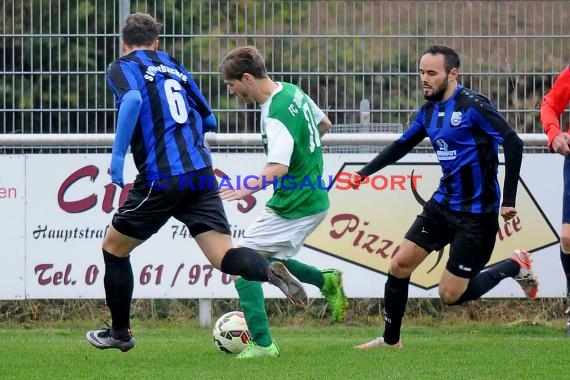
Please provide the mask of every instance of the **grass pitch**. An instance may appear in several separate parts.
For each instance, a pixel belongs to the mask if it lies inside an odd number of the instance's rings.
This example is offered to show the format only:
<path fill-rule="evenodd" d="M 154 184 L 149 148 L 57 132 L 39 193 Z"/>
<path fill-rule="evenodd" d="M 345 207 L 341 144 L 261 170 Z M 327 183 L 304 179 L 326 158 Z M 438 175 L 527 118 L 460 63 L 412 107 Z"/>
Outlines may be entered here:
<path fill-rule="evenodd" d="M 405 325 L 402 337 L 405 347 L 401 350 L 390 349 L 358 350 L 352 347 L 376 336 L 381 330 L 381 326 L 349 326 L 343 325 L 273 328 L 273 334 L 281 349 L 282 357 L 243 361 L 237 361 L 234 356 L 220 352 L 214 347 L 210 329 L 171 323 L 150 324 L 135 321 L 133 328 L 138 345 L 126 354 L 116 350 L 99 350 L 90 346 L 84 338 L 85 330 L 94 328 L 91 322 L 65 323 L 49 326 L 23 328 L 12 325 L 0 325 L 0 378 L 5 379 L 286 379 L 438 379 L 568 379 L 568 353 L 570 349 L 570 339 L 565 336 L 564 326 L 485 324 L 456 324 L 432 326 Z"/>

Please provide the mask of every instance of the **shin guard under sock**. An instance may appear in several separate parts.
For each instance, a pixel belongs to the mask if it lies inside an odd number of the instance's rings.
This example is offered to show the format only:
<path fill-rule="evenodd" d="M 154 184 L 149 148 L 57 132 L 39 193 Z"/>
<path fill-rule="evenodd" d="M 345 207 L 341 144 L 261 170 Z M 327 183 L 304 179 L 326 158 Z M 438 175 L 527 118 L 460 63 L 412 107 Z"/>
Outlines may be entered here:
<path fill-rule="evenodd" d="M 256 281 L 248 281 L 242 278 L 235 280 L 235 287 L 238 293 L 241 307 L 249 330 L 251 334 L 253 341 L 257 344 L 264 347 L 271 345 L 272 341 L 267 314 L 266 315 L 264 295 L 261 283 Z"/>
<path fill-rule="evenodd" d="M 401 279 L 396 277 L 389 273 L 385 286 L 384 303 L 384 314 L 385 328 L 383 336 L 386 343 L 392 345 L 397 343 L 400 339 L 401 326 L 408 298 L 408 291 L 410 278 Z"/>
<path fill-rule="evenodd" d="M 103 249 L 103 254 L 105 266 L 104 285 L 106 296 L 106 304 L 110 311 L 112 320 L 112 324 L 111 328 L 114 330 L 124 330 L 130 328 L 130 307 L 134 286 L 133 274 L 129 256 L 125 257 L 117 257 L 108 252 Z"/>

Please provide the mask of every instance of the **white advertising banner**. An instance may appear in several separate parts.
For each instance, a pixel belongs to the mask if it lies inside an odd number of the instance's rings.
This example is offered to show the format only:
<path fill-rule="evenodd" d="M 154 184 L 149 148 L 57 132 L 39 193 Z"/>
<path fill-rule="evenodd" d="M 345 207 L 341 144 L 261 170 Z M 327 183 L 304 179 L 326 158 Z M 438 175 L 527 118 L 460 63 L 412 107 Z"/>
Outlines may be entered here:
<path fill-rule="evenodd" d="M 103 284 L 104 266 L 101 250 L 101 243 L 105 230 L 121 201 L 126 197 L 129 187 L 122 190 L 111 183 L 107 171 L 109 155 L 45 155 L 41 156 L 28 156 L 27 161 L 27 244 L 26 277 L 28 298 L 104 298 Z M 131 260 L 134 272 L 135 285 L 134 298 L 208 298 L 237 296 L 229 277 L 214 269 L 204 257 L 183 224 L 171 219 L 158 233 L 134 251 Z M 133 180 L 136 172 L 132 164 L 125 170 L 125 181 Z"/>
<path fill-rule="evenodd" d="M 25 299 L 25 223 L 24 219 L 25 211 L 25 156 L 0 156 L 0 236 L 1 246 L 0 250 L 2 257 L 0 268 L 0 299 Z"/>
<path fill-rule="evenodd" d="M 102 238 L 115 210 L 127 194 L 129 186 L 122 190 L 111 184 L 107 171 L 110 155 L 36 155 L 3 157 L 1 163 L 10 175 L 0 177 L 0 194 L 7 194 L 10 188 L 16 188 L 14 198 L 0 197 L 1 229 L 8 247 L 4 260 L 9 266 L 2 268 L 0 299 L 29 298 L 104 298 L 103 282 L 104 268 L 101 250 Z M 296 258 L 323 269 L 332 267 L 343 270 L 346 295 L 356 298 L 382 298 L 389 261 L 421 207 L 438 185 L 440 169 L 433 154 L 412 154 L 379 172 L 358 190 L 348 189 L 343 172 L 353 172 L 374 157 L 368 154 L 332 155 L 326 154 L 324 181 L 330 188 L 331 208 L 325 220 L 310 237 Z M 540 280 L 539 297 L 561 297 L 566 289 L 558 255 L 558 232 L 560 228 L 562 189 L 562 156 L 546 154 L 527 154 L 524 158 L 518 192 L 518 217 L 507 223 L 501 221 L 495 250 L 488 266 L 510 257 L 513 248 L 523 247 L 533 252 L 535 268 Z M 131 258 L 135 280 L 134 298 L 235 298 L 237 294 L 229 278 L 211 266 L 181 223 L 171 218 L 158 233 L 134 251 Z M 258 174 L 266 161 L 263 154 L 214 154 L 215 172 L 219 178 L 228 177 L 234 185 L 243 184 L 246 176 Z M 411 277 L 410 297 L 437 297 L 437 284 L 445 267 L 447 248 L 439 252 L 433 252 Z M 272 191 L 259 191 L 243 201 L 224 203 L 234 238 L 238 238 L 263 207 Z M 487 297 L 524 297 L 520 288 L 513 280 L 507 279 L 489 293 Z M 137 173 L 128 156 L 125 177 L 126 182 L 132 181 Z M 264 285 L 267 297 L 282 297 L 281 292 L 269 285 Z M 320 296 L 317 288 L 306 285 L 310 297 Z M 504 169 L 500 166 L 501 185 Z"/>
<path fill-rule="evenodd" d="M 383 290 L 390 259 L 397 251 L 398 246 L 407 230 L 421 211 L 422 204 L 429 199 L 439 183 L 441 170 L 435 156 L 431 154 L 410 154 L 397 163 L 383 169 L 371 177 L 368 183 L 357 190 L 347 190 L 346 183 L 340 183 L 341 177 L 329 191 L 331 206 L 328 216 L 306 241 L 307 247 L 299 258 L 317 265 L 339 267 L 345 272 L 343 277 L 347 294 L 352 297 L 383 297 Z M 487 268 L 511 256 L 513 249 L 524 248 L 533 253 L 534 268 L 540 280 L 539 297 L 563 297 L 566 289 L 565 279 L 559 259 L 558 232 L 560 228 L 562 193 L 562 171 L 563 157 L 551 154 L 529 154 L 524 156 L 517 196 L 518 216 L 509 222 L 499 221 L 500 228 L 497 235 L 495 248 Z M 448 246 L 441 251 L 432 252 L 411 276 L 410 298 L 438 297 L 438 285 L 448 257 Z M 325 165 L 329 173 L 356 171 L 372 158 L 368 155 L 344 155 L 340 157 L 327 156 Z M 507 278 L 484 297 L 524 297 L 523 292 L 515 281 Z M 501 164 L 499 168 L 499 184 L 503 184 L 504 168 Z M 316 256 L 311 250 L 323 253 Z M 329 261 L 332 256 L 339 261 Z"/>

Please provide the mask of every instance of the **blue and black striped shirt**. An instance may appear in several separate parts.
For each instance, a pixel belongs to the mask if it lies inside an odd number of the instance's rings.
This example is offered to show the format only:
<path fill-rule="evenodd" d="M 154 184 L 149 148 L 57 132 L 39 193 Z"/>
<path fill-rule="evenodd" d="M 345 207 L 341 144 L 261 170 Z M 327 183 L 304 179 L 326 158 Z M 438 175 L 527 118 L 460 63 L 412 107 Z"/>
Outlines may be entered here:
<path fill-rule="evenodd" d="M 439 186 L 431 198 L 451 210 L 472 213 L 499 213 L 501 193 L 497 177 L 499 160 L 498 159 L 499 145 L 503 145 L 505 158 L 505 175 L 502 206 L 515 207 L 517 189 L 522 157 L 523 143 L 514 130 L 488 99 L 481 94 L 458 85 L 451 97 L 443 102 L 426 102 L 419 111 L 406 132 L 357 173 L 367 176 L 400 159 L 427 136 L 430 140 L 443 172 Z"/>
<path fill-rule="evenodd" d="M 484 213 L 495 212 L 499 210 L 501 190 L 497 179 L 499 145 L 517 133 L 514 130 L 488 99 L 481 94 L 459 85 L 453 95 L 444 102 L 428 102 L 422 106 L 409 128 L 398 141 L 405 144 L 407 140 L 420 141 L 425 137 L 429 137 L 442 169 L 442 175 L 439 186 L 433 196 L 435 201 L 453 210 L 474 213 Z M 511 204 L 514 208 L 514 198 Z M 518 170 L 515 177 L 518 179 Z"/>
<path fill-rule="evenodd" d="M 212 115 L 210 107 L 187 70 L 172 57 L 163 51 L 145 50 L 137 50 L 111 63 L 107 73 L 107 81 L 115 97 L 117 107 L 123 95 L 130 90 L 138 90 L 142 98 L 142 105 L 138 119 L 130 144 L 136 168 L 141 176 L 150 180 L 163 177 L 183 174 L 212 165 L 210 152 L 204 145 L 204 134 L 210 127 L 202 121 Z"/>

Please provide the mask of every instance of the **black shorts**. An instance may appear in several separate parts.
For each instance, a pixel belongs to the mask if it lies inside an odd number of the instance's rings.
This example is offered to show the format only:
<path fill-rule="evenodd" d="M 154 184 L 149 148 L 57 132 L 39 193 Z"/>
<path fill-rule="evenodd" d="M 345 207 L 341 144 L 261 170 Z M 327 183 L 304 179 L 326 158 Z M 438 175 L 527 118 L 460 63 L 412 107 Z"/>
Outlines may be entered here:
<path fill-rule="evenodd" d="M 122 234 L 141 240 L 146 240 L 160 229 L 170 217 L 173 217 L 186 225 L 191 235 L 195 236 L 203 232 L 213 230 L 230 235 L 229 225 L 217 187 L 217 182 L 211 167 L 207 167 L 184 175 L 162 178 L 155 181 L 148 181 L 143 178 L 137 177 L 123 205 L 121 205 L 113 217 L 112 222 L 113 227 Z M 209 181 L 204 181 L 205 177 Z"/>
<path fill-rule="evenodd" d="M 462 278 L 473 278 L 482 270 L 489 261 L 494 248 L 498 227 L 498 214 L 492 213 L 478 214 L 462 212 L 447 209 L 435 201 L 430 199 L 424 208 L 422 214 L 418 215 L 415 221 L 404 237 L 429 252 L 442 250 L 447 244 L 450 244 L 449 258 L 445 268 L 451 273 Z"/>

